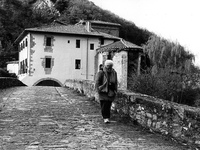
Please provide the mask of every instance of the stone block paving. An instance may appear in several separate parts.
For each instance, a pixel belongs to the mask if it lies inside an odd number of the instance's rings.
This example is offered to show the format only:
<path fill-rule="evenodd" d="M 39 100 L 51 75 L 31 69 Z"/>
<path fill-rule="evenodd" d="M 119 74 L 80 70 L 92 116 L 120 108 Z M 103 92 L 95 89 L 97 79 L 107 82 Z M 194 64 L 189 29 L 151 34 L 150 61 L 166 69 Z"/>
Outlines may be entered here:
<path fill-rule="evenodd" d="M 189 148 L 161 135 L 149 132 L 141 127 L 131 124 L 125 119 L 120 119 L 117 114 L 112 114 L 112 122 L 109 124 L 104 124 L 100 112 L 100 108 L 99 104 L 89 99 L 85 96 L 81 95 L 70 89 L 59 87 L 18 87 L 9 94 L 6 95 L 2 98 L 4 107 L 0 113 L 0 150 L 96 150 L 171 150 L 180 150 L 189 149 Z"/>

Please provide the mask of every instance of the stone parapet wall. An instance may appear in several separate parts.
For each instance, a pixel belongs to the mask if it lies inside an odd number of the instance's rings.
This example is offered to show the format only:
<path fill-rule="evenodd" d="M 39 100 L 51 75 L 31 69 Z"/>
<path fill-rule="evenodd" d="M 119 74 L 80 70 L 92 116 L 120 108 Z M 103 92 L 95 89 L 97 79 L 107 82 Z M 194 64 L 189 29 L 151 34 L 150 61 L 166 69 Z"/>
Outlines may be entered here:
<path fill-rule="evenodd" d="M 167 101 L 165 100 L 159 99 L 146 95 L 135 93 L 131 93 L 127 91 L 122 91 L 118 93 L 118 99 L 115 103 L 115 108 L 120 114 L 125 115 L 129 117 L 144 127 L 149 129 L 153 131 L 161 133 L 165 135 L 168 135 L 179 141 L 183 143 L 187 143 L 187 144 L 200 146 L 200 109 Z"/>
<path fill-rule="evenodd" d="M 113 109 L 118 112 L 122 116 L 129 117 L 132 121 L 136 121 L 138 123 L 142 126 L 151 130 L 152 131 L 160 133 L 166 135 L 168 135 L 179 141 L 187 144 L 194 145 L 200 147 L 200 109 L 198 108 L 188 106 L 175 103 L 145 95 L 131 92 L 127 91 L 118 91 L 118 98 L 114 101 L 114 105 Z M 66 87 L 69 87 L 79 91 L 79 92 L 83 93 L 89 97 L 95 98 L 98 102 L 94 89 L 94 82 L 92 81 L 68 80 L 67 80 L 65 84 Z"/>
<path fill-rule="evenodd" d="M 0 77 L 0 89 L 8 88 L 9 87 L 20 86 L 24 86 L 26 85 L 22 83 L 22 82 L 15 78 L 9 77 Z"/>
<path fill-rule="evenodd" d="M 66 83 L 65 81 L 64 86 L 71 88 L 78 91 L 78 92 L 82 93 L 91 98 L 95 98 L 95 96 L 97 101 L 97 99 L 95 91 L 95 87 L 94 87 L 95 85 L 93 81 L 87 80 L 74 80 L 68 79 L 70 80 L 66 80 Z"/>

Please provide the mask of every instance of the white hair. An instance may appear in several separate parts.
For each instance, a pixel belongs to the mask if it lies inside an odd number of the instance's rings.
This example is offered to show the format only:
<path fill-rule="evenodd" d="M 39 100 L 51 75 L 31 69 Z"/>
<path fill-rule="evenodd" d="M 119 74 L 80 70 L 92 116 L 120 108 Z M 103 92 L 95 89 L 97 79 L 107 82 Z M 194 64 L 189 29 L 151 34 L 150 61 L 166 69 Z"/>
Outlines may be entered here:
<path fill-rule="evenodd" d="M 105 66 L 110 65 L 114 66 L 113 65 L 113 61 L 111 60 L 106 60 L 105 62 Z"/>

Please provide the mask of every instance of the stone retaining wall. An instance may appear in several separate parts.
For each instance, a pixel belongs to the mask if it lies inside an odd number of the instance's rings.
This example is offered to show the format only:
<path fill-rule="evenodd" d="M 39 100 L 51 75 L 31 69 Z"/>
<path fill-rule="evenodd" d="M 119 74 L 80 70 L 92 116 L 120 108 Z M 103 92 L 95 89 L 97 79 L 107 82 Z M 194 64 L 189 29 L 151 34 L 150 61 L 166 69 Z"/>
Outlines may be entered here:
<path fill-rule="evenodd" d="M 123 116 L 130 117 L 131 120 L 135 121 L 144 127 L 150 129 L 151 131 L 158 132 L 163 134 L 168 135 L 179 141 L 187 144 L 194 145 L 200 147 L 200 109 L 167 101 L 165 100 L 159 99 L 146 95 L 131 92 L 127 91 L 118 91 L 118 98 L 114 101 L 114 105 L 113 109 Z M 65 84 L 66 87 L 69 87 L 79 91 L 79 92 L 83 93 L 89 97 L 95 97 L 98 102 L 94 89 L 94 82 L 90 81 L 71 80 L 67 80 Z"/>
<path fill-rule="evenodd" d="M 0 77 L 0 89 L 2 89 L 15 86 L 25 86 L 22 82 L 15 78 L 9 77 Z"/>

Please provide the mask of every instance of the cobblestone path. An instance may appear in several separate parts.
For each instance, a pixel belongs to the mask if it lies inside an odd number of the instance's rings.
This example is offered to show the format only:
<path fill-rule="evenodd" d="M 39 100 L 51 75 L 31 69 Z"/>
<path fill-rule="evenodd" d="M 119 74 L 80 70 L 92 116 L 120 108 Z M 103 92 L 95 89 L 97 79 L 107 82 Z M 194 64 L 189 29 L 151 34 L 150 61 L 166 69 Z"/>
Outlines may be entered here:
<path fill-rule="evenodd" d="M 44 87 L 19 87 L 12 91 L 10 94 L 4 95 L 3 100 L 4 107 L 0 113 L 0 150 L 75 150 L 73 149 L 82 150 L 91 150 L 95 149 L 100 150 L 183 150 L 187 148 L 169 139 L 158 134 L 151 133 L 137 126 L 131 125 L 126 121 L 119 118 L 116 114 L 112 116 L 112 122 L 109 124 L 104 124 L 101 117 L 99 104 L 93 101 L 91 101 L 86 97 L 66 88 Z"/>

